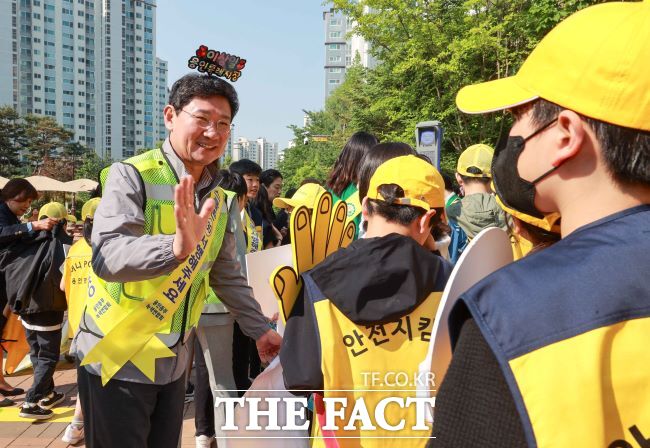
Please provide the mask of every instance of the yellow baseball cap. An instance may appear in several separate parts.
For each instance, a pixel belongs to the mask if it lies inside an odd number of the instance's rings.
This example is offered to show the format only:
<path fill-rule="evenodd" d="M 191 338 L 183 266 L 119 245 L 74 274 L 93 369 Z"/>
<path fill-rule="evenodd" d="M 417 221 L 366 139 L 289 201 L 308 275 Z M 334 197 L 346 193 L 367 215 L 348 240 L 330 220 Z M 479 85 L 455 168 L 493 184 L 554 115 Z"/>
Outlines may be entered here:
<path fill-rule="evenodd" d="M 408 155 L 390 159 L 379 166 L 371 178 L 367 195 L 369 199 L 385 200 L 378 190 L 381 185 L 390 184 L 396 184 L 404 190 L 404 197 L 395 199 L 394 204 L 414 206 L 428 210 L 432 208 L 444 207 L 445 201 L 444 180 L 438 171 L 429 163 L 413 155 Z"/>
<path fill-rule="evenodd" d="M 488 145 L 482 144 L 476 144 L 469 147 L 461 153 L 457 163 L 457 172 L 464 176 L 481 178 L 482 177 L 486 177 L 491 178 L 491 166 L 494 153 L 494 149 Z M 480 170 L 482 172 L 474 174 L 468 171 L 469 167 L 474 167 Z"/>
<path fill-rule="evenodd" d="M 58 202 L 50 202 L 41 207 L 38 219 L 42 219 L 46 217 L 60 219 L 67 219 L 68 214 L 66 209 L 64 205 Z"/>
<path fill-rule="evenodd" d="M 304 206 L 312 210 L 316 206 L 316 202 L 320 194 L 326 191 L 325 188 L 318 184 L 312 183 L 307 183 L 297 189 L 292 198 L 275 198 L 273 201 L 273 206 L 280 208 L 295 207 Z"/>
<path fill-rule="evenodd" d="M 87 218 L 93 218 L 100 201 L 100 198 L 93 198 L 84 203 L 82 208 L 81 215 L 81 219 L 84 220 Z"/>
<path fill-rule="evenodd" d="M 72 215 L 73 214 L 68 214 L 65 218 L 68 223 L 75 224 L 77 223 L 77 219 L 76 216 Z"/>
<path fill-rule="evenodd" d="M 507 213 L 529 224 L 552 233 L 561 234 L 560 221 L 561 215 L 556 212 L 548 214 L 545 214 L 543 218 L 538 218 L 524 213 L 506 206 L 502 201 L 498 195 L 495 195 L 495 199 L 498 205 Z"/>
<path fill-rule="evenodd" d="M 457 94 L 456 102 L 459 109 L 467 113 L 486 113 L 514 107 L 541 98 L 589 117 L 616 125 L 641 130 L 650 130 L 650 38 L 650 0 L 640 2 L 611 2 L 588 7 L 568 17 L 547 34 L 528 57 L 515 76 L 464 87 Z"/>

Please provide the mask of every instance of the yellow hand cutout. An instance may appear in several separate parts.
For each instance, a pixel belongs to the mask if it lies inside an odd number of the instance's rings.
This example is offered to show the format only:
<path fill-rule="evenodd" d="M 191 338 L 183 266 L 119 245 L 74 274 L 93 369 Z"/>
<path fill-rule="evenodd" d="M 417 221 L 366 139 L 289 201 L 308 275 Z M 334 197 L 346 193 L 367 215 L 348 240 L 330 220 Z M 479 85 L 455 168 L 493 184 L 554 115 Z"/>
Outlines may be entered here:
<path fill-rule="evenodd" d="M 333 208 L 333 200 L 330 192 L 324 192 L 318 198 L 313 213 L 306 207 L 302 206 L 294 209 L 291 215 L 289 228 L 291 236 L 293 266 L 281 266 L 274 271 L 270 279 L 271 286 L 278 300 L 282 319 L 286 322 L 297 299 L 302 283 L 300 275 L 312 268 L 341 247 L 346 247 L 353 241 L 356 230 L 355 222 L 347 222 L 347 204 L 343 201 L 338 202 Z"/>

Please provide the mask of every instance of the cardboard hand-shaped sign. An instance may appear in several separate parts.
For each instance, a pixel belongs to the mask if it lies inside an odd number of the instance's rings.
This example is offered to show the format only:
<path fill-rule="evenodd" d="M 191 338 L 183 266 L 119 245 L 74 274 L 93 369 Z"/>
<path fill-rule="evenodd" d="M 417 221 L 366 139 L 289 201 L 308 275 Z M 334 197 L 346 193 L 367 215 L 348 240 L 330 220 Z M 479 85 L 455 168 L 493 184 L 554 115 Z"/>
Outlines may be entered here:
<path fill-rule="evenodd" d="M 328 192 L 322 192 L 316 202 L 316 206 L 312 211 L 306 207 L 301 206 L 293 210 L 290 220 L 290 228 L 293 257 L 293 266 L 281 266 L 274 271 L 270 279 L 271 286 L 279 302 L 280 313 L 282 320 L 286 322 L 296 301 L 302 285 L 301 274 L 311 269 L 332 253 L 342 247 L 346 247 L 353 241 L 356 230 L 355 222 L 347 222 L 347 205 L 343 200 L 334 205 L 332 195 Z"/>

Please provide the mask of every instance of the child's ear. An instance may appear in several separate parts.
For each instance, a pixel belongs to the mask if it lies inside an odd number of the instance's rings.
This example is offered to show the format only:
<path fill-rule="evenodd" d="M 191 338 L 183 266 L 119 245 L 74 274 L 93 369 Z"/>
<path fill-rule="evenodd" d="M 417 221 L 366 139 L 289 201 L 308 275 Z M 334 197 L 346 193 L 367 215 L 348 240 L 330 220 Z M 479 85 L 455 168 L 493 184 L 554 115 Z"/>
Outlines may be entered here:
<path fill-rule="evenodd" d="M 436 209 L 431 209 L 425 213 L 420 219 L 420 233 L 422 234 L 426 233 L 430 233 L 431 228 L 430 224 L 431 220 L 436 213 Z"/>
<path fill-rule="evenodd" d="M 364 221 L 368 221 L 368 215 L 369 217 L 368 208 L 368 197 L 364 197 L 362 201 L 362 213 L 363 219 Z"/>

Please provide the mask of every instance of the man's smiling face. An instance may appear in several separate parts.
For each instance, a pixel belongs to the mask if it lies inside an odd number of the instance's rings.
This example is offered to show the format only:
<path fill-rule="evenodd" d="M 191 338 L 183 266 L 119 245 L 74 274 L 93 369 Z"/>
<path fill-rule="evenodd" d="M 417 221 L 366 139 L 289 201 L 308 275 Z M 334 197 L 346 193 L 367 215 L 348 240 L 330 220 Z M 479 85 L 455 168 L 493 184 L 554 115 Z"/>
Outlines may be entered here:
<path fill-rule="evenodd" d="M 164 114 L 166 127 L 170 130 L 170 141 L 176 153 L 183 161 L 188 169 L 192 167 L 196 169 L 207 166 L 215 161 L 224 154 L 226 144 L 229 136 L 230 124 L 232 117 L 230 105 L 226 98 L 219 95 L 207 98 L 195 97 L 179 111 L 169 105 L 165 107 Z"/>

